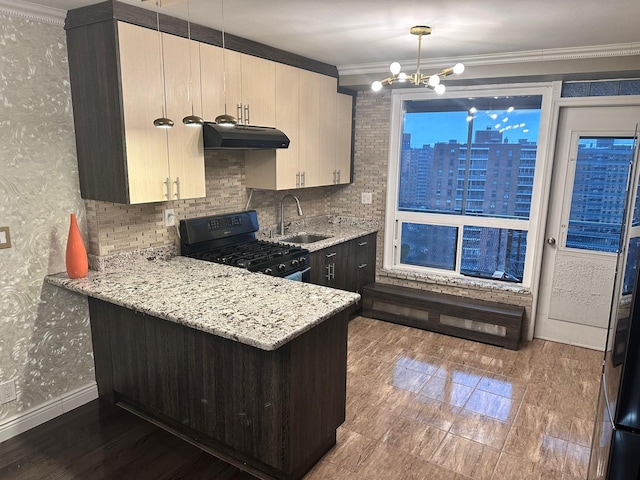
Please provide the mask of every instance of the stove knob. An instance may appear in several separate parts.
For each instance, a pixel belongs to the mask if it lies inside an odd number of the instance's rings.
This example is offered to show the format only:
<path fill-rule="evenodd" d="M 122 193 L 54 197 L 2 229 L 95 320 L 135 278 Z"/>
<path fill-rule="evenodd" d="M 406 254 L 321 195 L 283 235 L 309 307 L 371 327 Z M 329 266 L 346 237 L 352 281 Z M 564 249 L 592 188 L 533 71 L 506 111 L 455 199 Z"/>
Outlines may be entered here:
<path fill-rule="evenodd" d="M 291 261 L 291 265 L 295 267 L 299 265 L 299 261 L 298 259 L 294 259 Z"/>
<path fill-rule="evenodd" d="M 286 265 L 282 263 L 280 264 L 279 264 L 277 268 L 278 270 L 278 271 L 282 272 L 286 269 Z"/>
<path fill-rule="evenodd" d="M 306 257 L 300 257 L 299 260 L 299 264 L 301 265 L 305 265 L 307 261 Z"/>
<path fill-rule="evenodd" d="M 266 268 L 264 271 L 265 274 L 270 275 L 274 272 L 273 271 L 271 268 Z"/>

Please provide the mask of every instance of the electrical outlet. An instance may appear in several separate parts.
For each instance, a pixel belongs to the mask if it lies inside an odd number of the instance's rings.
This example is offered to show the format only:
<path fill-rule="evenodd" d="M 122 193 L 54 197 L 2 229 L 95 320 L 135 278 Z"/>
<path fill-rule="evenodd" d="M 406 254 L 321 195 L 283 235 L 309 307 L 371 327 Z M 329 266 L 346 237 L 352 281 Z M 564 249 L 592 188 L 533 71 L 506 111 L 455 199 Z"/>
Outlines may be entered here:
<path fill-rule="evenodd" d="M 0 384 L 0 404 L 7 403 L 11 401 L 16 400 L 17 396 L 16 397 L 15 380 L 12 379 Z"/>
<path fill-rule="evenodd" d="M 364 204 L 372 204 L 372 193 L 368 192 L 362 192 L 361 197 L 361 203 Z"/>
<path fill-rule="evenodd" d="M 6 248 L 10 248 L 11 246 L 11 241 L 10 237 L 9 228 L 8 226 L 2 226 L 4 227 L 0 227 L 0 249 Z"/>
<path fill-rule="evenodd" d="M 165 209 L 164 212 L 165 226 L 168 227 L 175 226 L 175 218 L 174 209 Z"/>

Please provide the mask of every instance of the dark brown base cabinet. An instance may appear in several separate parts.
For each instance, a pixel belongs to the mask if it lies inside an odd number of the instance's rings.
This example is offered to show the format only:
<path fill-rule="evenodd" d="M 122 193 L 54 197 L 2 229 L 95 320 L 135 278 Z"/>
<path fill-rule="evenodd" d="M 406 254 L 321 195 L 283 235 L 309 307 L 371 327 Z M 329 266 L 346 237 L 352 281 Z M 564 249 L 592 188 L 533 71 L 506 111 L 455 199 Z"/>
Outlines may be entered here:
<path fill-rule="evenodd" d="M 90 297 L 89 301 L 97 383 L 100 396 L 114 403 L 121 403 L 219 457 L 261 478 L 300 479 L 335 444 L 337 427 L 345 420 L 346 383 L 347 311 L 340 312 L 274 351 L 266 351 L 102 301 Z"/>
<path fill-rule="evenodd" d="M 376 233 L 373 233 L 314 252 L 310 253 L 311 283 L 354 292 L 362 294 L 363 287 L 375 281 L 376 245 Z"/>

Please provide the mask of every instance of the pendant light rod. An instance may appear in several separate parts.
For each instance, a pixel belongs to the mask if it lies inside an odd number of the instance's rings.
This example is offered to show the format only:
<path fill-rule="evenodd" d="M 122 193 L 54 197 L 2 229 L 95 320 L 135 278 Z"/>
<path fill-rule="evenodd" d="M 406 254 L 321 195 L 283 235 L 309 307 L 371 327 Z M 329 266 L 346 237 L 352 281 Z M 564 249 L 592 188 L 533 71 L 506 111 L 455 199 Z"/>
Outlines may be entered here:
<path fill-rule="evenodd" d="M 162 79 L 163 100 L 162 107 L 162 117 L 155 119 L 153 123 L 157 128 L 170 128 L 174 126 L 174 122 L 167 117 L 166 108 L 166 88 L 165 71 L 164 56 L 163 39 L 160 30 L 159 9 L 161 0 L 156 0 L 156 16 L 157 28 L 159 43 L 159 51 L 161 67 Z"/>
<path fill-rule="evenodd" d="M 237 123 L 237 119 L 231 115 L 227 115 L 227 100 L 226 77 L 226 59 L 225 50 L 226 52 L 225 43 L 225 27 L 224 4 L 224 0 L 221 0 L 222 40 L 223 71 L 223 88 L 224 110 L 224 114 L 218 115 L 214 121 L 221 126 L 230 127 L 234 127 Z"/>
<path fill-rule="evenodd" d="M 458 63 L 452 67 L 446 68 L 437 73 L 430 75 L 431 76 L 420 73 L 421 60 L 422 36 L 431 34 L 431 28 L 427 26 L 415 26 L 410 29 L 410 33 L 418 36 L 418 47 L 417 64 L 415 73 L 408 75 L 401 71 L 401 67 L 398 62 L 394 62 L 390 65 L 390 69 L 392 76 L 380 81 L 374 81 L 372 84 L 372 90 L 376 92 L 381 90 L 386 85 L 390 85 L 396 82 L 402 83 L 409 82 L 415 85 L 423 85 L 427 88 L 434 90 L 438 94 L 443 94 L 445 90 L 445 86 L 441 83 L 441 79 L 452 74 L 461 74 L 464 70 L 464 64 Z"/>
<path fill-rule="evenodd" d="M 189 83 L 188 94 L 191 105 L 191 115 L 185 116 L 182 121 L 184 125 L 197 127 L 201 126 L 205 123 L 201 117 L 194 114 L 193 89 L 193 80 L 191 46 L 191 35 L 190 12 L 190 4 L 189 0 L 186 0 L 187 8 L 187 20 L 189 59 Z"/>

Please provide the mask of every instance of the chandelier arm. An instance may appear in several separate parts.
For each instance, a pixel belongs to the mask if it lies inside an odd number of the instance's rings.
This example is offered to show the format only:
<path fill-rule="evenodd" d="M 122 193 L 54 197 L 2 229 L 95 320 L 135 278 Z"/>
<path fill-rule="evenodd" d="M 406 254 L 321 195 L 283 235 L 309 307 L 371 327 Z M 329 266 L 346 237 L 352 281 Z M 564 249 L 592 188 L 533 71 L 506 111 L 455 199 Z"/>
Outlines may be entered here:
<path fill-rule="evenodd" d="M 422 36 L 421 32 L 418 36 L 418 50 L 417 61 L 416 74 L 416 78 L 420 77 L 420 73 L 421 53 L 421 48 Z"/>

